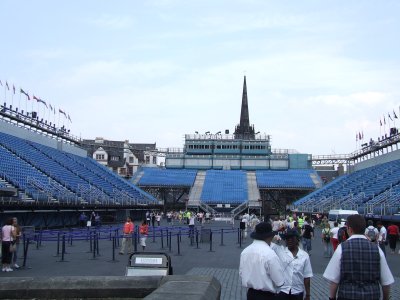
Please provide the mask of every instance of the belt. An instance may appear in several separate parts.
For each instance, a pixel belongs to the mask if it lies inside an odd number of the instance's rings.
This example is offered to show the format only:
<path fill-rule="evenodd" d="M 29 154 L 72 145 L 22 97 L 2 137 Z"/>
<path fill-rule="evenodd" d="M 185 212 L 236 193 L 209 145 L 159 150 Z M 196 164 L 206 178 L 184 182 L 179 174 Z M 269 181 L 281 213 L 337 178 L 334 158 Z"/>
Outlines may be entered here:
<path fill-rule="evenodd" d="M 261 294 L 272 296 L 276 296 L 276 293 L 275 293 L 268 291 L 258 290 L 251 288 L 249 288 L 249 291 L 256 293 Z"/>

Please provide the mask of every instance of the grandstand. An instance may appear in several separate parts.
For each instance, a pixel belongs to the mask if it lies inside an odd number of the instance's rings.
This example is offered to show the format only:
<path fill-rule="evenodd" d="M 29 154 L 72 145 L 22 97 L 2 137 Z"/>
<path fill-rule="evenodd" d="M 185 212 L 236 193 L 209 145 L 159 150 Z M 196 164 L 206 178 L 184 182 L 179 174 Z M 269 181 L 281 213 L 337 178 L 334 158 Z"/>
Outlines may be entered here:
<path fill-rule="evenodd" d="M 400 208 L 400 160 L 397 159 L 386 162 L 375 161 L 375 165 L 359 169 L 347 175 L 342 176 L 331 182 L 320 189 L 300 199 L 293 204 L 293 208 L 300 211 L 311 212 L 327 212 L 331 209 L 347 209 L 358 210 L 360 214 L 369 215 L 378 215 L 382 216 L 395 214 L 399 212 Z M 398 150 L 392 154 L 399 156 Z M 369 160 L 368 164 L 372 163 Z"/>
<path fill-rule="evenodd" d="M 43 131 L 42 127 L 32 122 L 27 126 L 29 119 L 24 117 L 22 124 L 14 120 L 15 116 L 9 116 L 6 110 L 2 109 L 0 123 L 0 200 L 3 218 L 10 215 L 19 217 L 23 224 L 58 225 L 76 224 L 79 213 L 78 211 L 86 211 L 95 210 L 99 212 L 109 212 L 125 214 L 125 209 L 147 209 L 159 206 L 157 199 L 114 173 L 91 158 L 87 157 L 86 152 L 71 138 L 66 139 L 58 135 L 56 129 L 53 133 L 48 130 Z M 35 212 L 32 216 L 29 212 Z"/>
<path fill-rule="evenodd" d="M 322 185 L 321 179 L 311 167 L 311 155 L 299 153 L 293 150 L 283 149 L 271 149 L 270 136 L 255 131 L 254 125 L 250 125 L 248 105 L 246 77 L 244 78 L 240 121 L 233 134 L 229 134 L 229 130 L 221 131 L 214 134 L 207 132 L 203 134 L 195 133 L 185 135 L 185 144 L 183 149 L 168 149 L 164 152 L 166 169 L 148 168 L 141 168 L 133 177 L 133 182 L 146 191 L 163 200 L 165 204 L 171 203 L 175 205 L 179 203 L 194 209 L 199 209 L 213 213 L 224 212 L 236 215 L 247 209 L 257 213 L 274 214 L 285 211 L 287 204 L 309 193 Z"/>

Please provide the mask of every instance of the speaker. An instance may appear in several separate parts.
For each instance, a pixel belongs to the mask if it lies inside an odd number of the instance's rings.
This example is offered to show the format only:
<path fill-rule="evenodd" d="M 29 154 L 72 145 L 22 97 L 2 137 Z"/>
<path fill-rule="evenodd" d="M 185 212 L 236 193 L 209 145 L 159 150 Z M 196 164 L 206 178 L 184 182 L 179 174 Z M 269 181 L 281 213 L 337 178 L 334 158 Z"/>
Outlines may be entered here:
<path fill-rule="evenodd" d="M 227 128 L 225 131 L 225 134 L 229 134 L 229 130 Z"/>
<path fill-rule="evenodd" d="M 32 114 L 32 118 L 36 119 L 37 115 L 37 112 L 34 112 L 33 110 Z"/>
<path fill-rule="evenodd" d="M 390 135 L 396 135 L 398 133 L 397 128 L 393 127 L 394 128 L 390 128 Z"/>

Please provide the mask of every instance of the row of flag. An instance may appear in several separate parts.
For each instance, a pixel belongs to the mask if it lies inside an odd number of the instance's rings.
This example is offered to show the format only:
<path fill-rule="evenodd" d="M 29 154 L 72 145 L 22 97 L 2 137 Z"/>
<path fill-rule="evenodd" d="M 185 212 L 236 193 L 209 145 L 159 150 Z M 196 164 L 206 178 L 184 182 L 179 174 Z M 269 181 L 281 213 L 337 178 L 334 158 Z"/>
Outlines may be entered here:
<path fill-rule="evenodd" d="M 393 118 L 391 116 L 389 112 L 388 115 L 388 122 L 390 118 L 391 121 L 395 121 L 393 119 L 394 117 L 394 119 L 398 119 L 398 118 L 394 110 L 393 111 Z M 383 123 L 381 118 L 380 120 L 380 126 L 386 125 L 386 119 L 384 114 L 383 119 Z M 400 106 L 399 109 L 400 111 Z"/>
<path fill-rule="evenodd" d="M 392 115 L 389 111 L 387 115 L 388 119 L 386 119 L 386 115 L 383 115 L 383 118 L 380 118 L 379 123 L 381 127 L 384 126 L 386 126 L 387 122 L 391 122 L 388 120 L 390 120 L 395 123 L 395 119 L 398 119 L 398 115 L 396 113 L 394 109 Z M 364 139 L 364 135 L 363 131 L 358 131 L 360 132 L 356 132 L 356 141 L 361 141 Z M 400 105 L 399 107 L 399 115 L 400 113 Z"/>
<path fill-rule="evenodd" d="M 51 109 L 49 110 L 55 114 L 56 114 L 56 108 L 49 103 L 48 105 L 47 102 L 40 98 L 34 95 L 32 95 L 32 99 L 37 101 L 37 102 L 41 103 L 47 107 L 45 108 Z M 57 111 L 61 114 L 62 114 L 72 123 L 70 116 L 64 111 L 60 109 Z M 3 83 L 0 79 L 0 86 L 2 86 L 9 91 L 10 91 L 10 87 L 7 80 L 3 86 Z M 21 87 L 20 89 L 20 93 L 25 95 L 29 101 L 30 100 L 31 100 L 29 93 L 25 92 Z M 15 86 L 13 83 L 12 88 L 13 93 L 15 96 L 16 90 Z"/>

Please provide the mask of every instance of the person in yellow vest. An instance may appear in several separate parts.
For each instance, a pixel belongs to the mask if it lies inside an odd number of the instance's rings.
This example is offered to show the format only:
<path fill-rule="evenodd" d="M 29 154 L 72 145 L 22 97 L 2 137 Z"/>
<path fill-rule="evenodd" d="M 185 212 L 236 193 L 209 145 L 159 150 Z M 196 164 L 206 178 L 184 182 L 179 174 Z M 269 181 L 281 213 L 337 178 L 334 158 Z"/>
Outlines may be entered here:
<path fill-rule="evenodd" d="M 299 216 L 298 219 L 298 227 L 301 228 L 302 228 L 303 224 L 304 224 L 304 220 L 302 216 Z"/>

